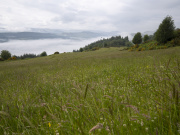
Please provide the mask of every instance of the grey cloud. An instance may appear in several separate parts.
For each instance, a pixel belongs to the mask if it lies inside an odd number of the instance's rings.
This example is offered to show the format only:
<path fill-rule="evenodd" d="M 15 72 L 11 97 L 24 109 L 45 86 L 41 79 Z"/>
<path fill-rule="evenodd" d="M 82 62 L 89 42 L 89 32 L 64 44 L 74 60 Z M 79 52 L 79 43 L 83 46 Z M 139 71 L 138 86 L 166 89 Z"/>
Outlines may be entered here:
<path fill-rule="evenodd" d="M 180 27 L 180 19 L 179 15 L 180 9 L 180 0 L 147 0 L 149 1 L 141 0 L 128 0 L 124 1 L 120 0 L 111 0 L 113 1 L 105 0 L 69 0 L 18 0 L 14 1 L 10 0 L 1 0 L 0 5 L 4 5 L 0 9 L 0 15 L 6 14 L 6 19 L 0 17 L 1 19 L 2 26 L 11 27 L 38 27 L 36 28 L 44 27 L 51 28 L 78 29 L 92 30 L 123 31 L 127 31 L 131 32 L 151 30 L 155 30 L 159 24 L 166 15 L 171 15 L 175 21 L 176 27 Z M 16 9 L 24 11 L 28 16 L 20 14 Z M 12 13 L 8 12 L 6 8 L 9 6 Z M 7 20 L 13 20 L 17 23 L 13 23 Z M 21 23 L 21 21 L 26 23 Z"/>

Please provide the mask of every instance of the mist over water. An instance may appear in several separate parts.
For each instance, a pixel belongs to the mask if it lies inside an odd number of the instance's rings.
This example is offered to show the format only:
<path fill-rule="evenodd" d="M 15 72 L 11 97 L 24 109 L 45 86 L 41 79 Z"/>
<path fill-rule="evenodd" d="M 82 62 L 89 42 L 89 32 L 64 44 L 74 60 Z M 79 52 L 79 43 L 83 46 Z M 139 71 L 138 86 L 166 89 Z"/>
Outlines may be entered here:
<path fill-rule="evenodd" d="M 66 52 L 71 52 L 80 48 L 80 47 L 84 47 L 84 46 L 89 44 L 93 42 L 101 39 L 101 37 L 96 37 L 98 38 L 86 39 L 52 39 L 34 40 L 12 40 L 8 42 L 0 43 L 0 51 L 4 50 L 8 50 L 12 55 L 16 55 L 18 56 L 22 55 L 26 53 L 31 53 L 36 54 L 36 55 L 41 53 L 44 51 L 46 51 L 48 55 L 52 54 L 57 51 L 61 53 Z"/>

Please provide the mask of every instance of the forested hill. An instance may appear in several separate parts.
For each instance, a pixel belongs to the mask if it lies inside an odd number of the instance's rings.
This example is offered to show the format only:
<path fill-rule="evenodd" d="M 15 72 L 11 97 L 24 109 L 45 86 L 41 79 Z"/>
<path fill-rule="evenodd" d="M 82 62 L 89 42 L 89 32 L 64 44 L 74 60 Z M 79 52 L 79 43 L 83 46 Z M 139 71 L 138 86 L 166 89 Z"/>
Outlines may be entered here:
<path fill-rule="evenodd" d="M 129 40 L 128 36 L 124 37 L 124 38 L 120 36 L 119 36 L 114 37 L 113 35 L 113 37 L 105 39 L 99 40 L 90 44 L 85 46 L 86 47 L 79 49 L 82 50 L 86 51 L 91 50 L 96 50 L 97 48 L 108 47 L 119 47 L 126 46 L 128 47 L 132 45 L 132 44 Z"/>

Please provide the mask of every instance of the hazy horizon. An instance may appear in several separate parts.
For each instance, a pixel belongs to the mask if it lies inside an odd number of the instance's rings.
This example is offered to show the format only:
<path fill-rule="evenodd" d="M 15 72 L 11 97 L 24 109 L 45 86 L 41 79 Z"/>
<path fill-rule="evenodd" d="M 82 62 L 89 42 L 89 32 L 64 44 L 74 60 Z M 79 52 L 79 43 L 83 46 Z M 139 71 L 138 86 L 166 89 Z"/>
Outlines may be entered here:
<path fill-rule="evenodd" d="M 96 37 L 98 38 L 84 39 L 79 40 L 71 39 L 48 39 L 30 40 L 11 40 L 7 42 L 1 43 L 0 44 L 0 50 L 7 50 L 13 55 L 19 56 L 25 54 L 29 54 L 29 53 L 38 55 L 44 51 L 46 51 L 48 55 L 53 54 L 57 51 L 61 53 L 67 52 L 71 52 L 74 50 L 80 49 L 80 47 L 84 47 L 84 46 L 89 44 L 102 38 L 103 37 Z"/>

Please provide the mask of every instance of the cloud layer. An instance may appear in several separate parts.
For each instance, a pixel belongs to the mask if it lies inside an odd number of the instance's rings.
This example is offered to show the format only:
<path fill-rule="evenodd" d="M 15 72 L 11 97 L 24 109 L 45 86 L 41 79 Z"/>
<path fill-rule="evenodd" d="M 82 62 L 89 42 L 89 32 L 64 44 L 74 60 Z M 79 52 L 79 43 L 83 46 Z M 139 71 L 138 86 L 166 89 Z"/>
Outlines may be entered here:
<path fill-rule="evenodd" d="M 75 0 L 15 0 L 0 0 L 0 28 L 4 28 L 10 30 L 21 31 L 30 28 L 49 28 L 53 29 L 76 30 L 89 30 L 110 31 L 131 32 L 135 32 L 140 31 L 140 32 L 156 30 L 161 22 L 167 15 L 171 15 L 175 21 L 176 27 L 180 27 L 180 17 L 178 13 L 180 12 L 180 0 L 147 0 L 149 1 L 141 0 L 125 0 L 127 1 L 119 0 Z"/>
<path fill-rule="evenodd" d="M 101 37 L 97 37 L 97 38 L 83 40 L 79 40 L 61 39 L 53 39 L 35 40 L 13 40 L 8 42 L 2 43 L 0 43 L 0 53 L 2 49 L 3 50 L 7 50 L 10 51 L 12 55 L 16 55 L 19 56 L 24 54 L 27 53 L 39 54 L 43 52 L 44 51 L 46 51 L 48 55 L 52 54 L 57 51 L 61 52 L 59 53 L 67 52 L 71 52 L 78 49 L 78 51 L 80 47 L 83 47 L 88 44 L 98 40 Z"/>

